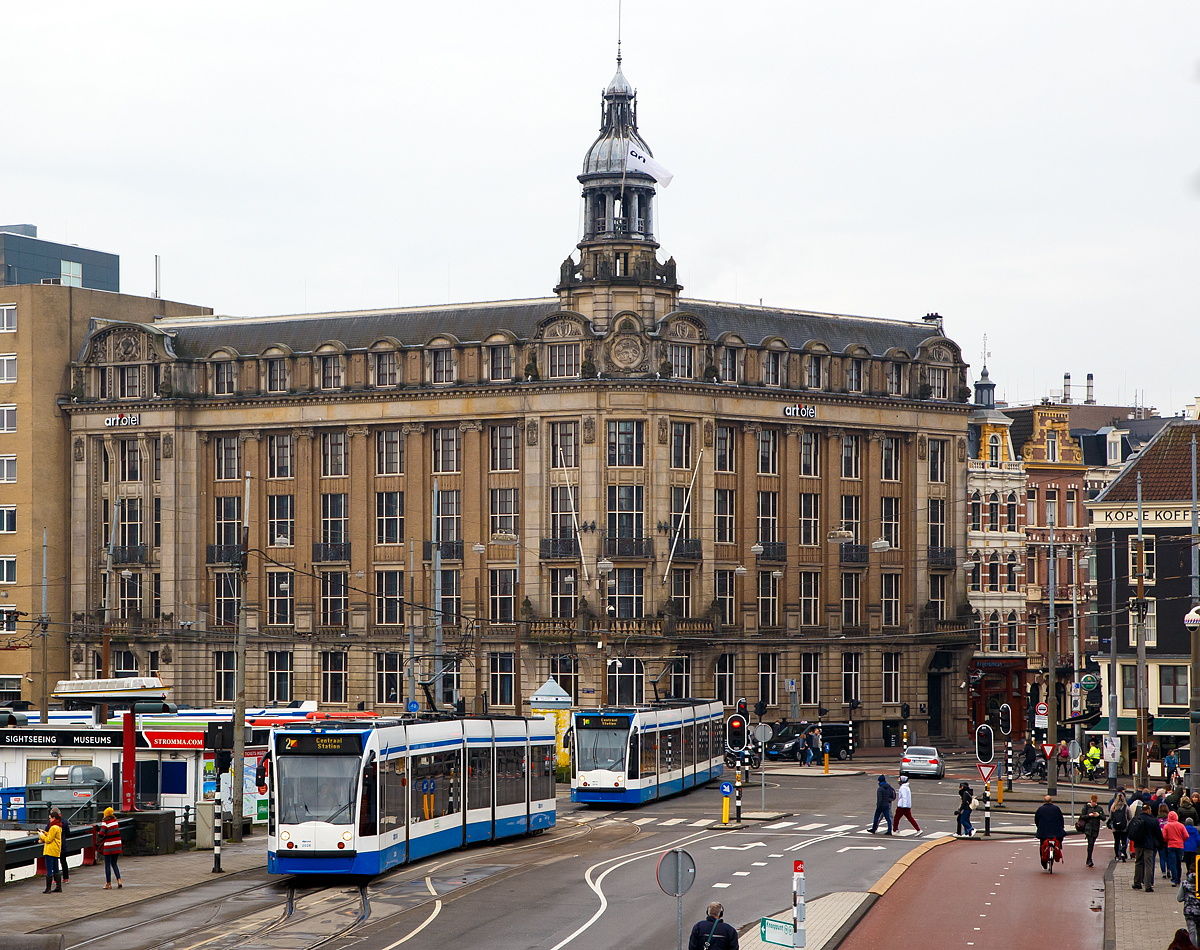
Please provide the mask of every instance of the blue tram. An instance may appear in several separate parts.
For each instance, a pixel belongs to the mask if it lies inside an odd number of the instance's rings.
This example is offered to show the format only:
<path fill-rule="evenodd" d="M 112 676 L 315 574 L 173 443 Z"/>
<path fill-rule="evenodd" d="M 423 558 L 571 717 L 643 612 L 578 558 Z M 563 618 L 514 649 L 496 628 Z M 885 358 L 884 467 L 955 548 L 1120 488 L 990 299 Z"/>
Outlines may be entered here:
<path fill-rule="evenodd" d="M 638 804 L 678 793 L 720 777 L 724 770 L 724 708 L 722 702 L 703 700 L 668 700 L 645 706 L 605 708 L 574 712 L 570 737 L 572 802 Z"/>
<path fill-rule="evenodd" d="M 327 720 L 279 725 L 272 732 L 268 766 L 263 780 L 269 785 L 268 872 L 280 874 L 376 874 L 395 866 L 468 844 L 544 830 L 555 825 L 555 729 L 553 720 L 511 717 L 433 719 Z"/>

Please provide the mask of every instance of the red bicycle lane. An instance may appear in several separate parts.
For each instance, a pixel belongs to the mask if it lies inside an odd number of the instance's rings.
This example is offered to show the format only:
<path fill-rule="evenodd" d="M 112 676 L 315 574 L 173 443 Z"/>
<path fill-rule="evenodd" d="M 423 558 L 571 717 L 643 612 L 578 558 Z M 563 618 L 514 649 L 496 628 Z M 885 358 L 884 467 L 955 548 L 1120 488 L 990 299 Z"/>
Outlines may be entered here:
<path fill-rule="evenodd" d="M 1104 867 L 1086 868 L 1083 848 L 1064 846 L 1064 858 L 1051 875 L 1040 867 L 1038 842 L 1033 838 L 999 839 L 959 841 L 936 847 L 920 857 L 879 899 L 840 946 L 839 950 L 877 950 L 882 947 L 920 947 L 924 950 L 1011 950 L 1013 946 L 1032 945 L 1052 933 L 1055 950 L 1098 950 L 1103 944 Z"/>

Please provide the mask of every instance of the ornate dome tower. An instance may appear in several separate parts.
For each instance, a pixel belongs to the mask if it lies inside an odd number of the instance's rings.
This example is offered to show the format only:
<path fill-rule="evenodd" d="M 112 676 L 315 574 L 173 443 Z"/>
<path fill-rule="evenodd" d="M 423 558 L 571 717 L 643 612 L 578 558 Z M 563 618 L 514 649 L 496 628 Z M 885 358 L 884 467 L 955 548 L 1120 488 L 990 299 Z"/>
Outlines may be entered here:
<path fill-rule="evenodd" d="M 626 157 L 631 147 L 653 158 L 652 152 L 638 131 L 636 92 L 622 72 L 619 52 L 616 74 L 603 92 L 600 133 L 585 155 L 580 180 L 584 205 L 584 231 L 578 264 L 570 257 L 563 263 L 557 290 L 563 308 L 590 315 L 597 330 L 605 333 L 614 315 L 627 309 L 639 314 L 646 329 L 652 328 L 656 319 L 676 308 L 679 290 L 673 258 L 664 265 L 657 262 L 653 223 L 653 201 L 657 181 L 646 172 L 626 169 Z"/>

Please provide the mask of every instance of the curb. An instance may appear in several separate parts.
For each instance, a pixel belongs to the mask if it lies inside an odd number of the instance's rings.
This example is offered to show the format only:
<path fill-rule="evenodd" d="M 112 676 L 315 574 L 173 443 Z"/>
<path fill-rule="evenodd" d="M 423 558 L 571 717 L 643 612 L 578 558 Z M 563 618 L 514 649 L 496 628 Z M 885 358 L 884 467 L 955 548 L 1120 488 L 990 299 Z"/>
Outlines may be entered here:
<path fill-rule="evenodd" d="M 917 859 L 936 847 L 959 839 L 951 837 L 946 837 L 927 841 L 908 852 L 894 863 L 892 867 L 869 889 L 868 893 L 881 897 Z"/>
<path fill-rule="evenodd" d="M 855 910 L 830 938 L 826 942 L 822 950 L 836 950 L 879 899 L 879 894 L 868 892 L 863 900 Z"/>

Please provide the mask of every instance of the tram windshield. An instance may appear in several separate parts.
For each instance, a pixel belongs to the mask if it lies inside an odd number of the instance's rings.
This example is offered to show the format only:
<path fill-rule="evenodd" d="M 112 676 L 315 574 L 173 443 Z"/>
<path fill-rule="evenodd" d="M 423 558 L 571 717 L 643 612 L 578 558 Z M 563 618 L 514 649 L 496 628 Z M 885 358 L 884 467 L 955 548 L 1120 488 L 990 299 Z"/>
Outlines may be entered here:
<path fill-rule="evenodd" d="M 624 773 L 626 751 L 629 734 L 628 728 L 620 729 L 582 729 L 577 729 L 578 757 L 578 771 L 590 771 L 600 769 Z"/>
<path fill-rule="evenodd" d="M 318 821 L 341 825 L 353 824 L 355 795 L 361 759 L 357 756 L 304 755 L 282 755 L 277 757 L 277 781 L 279 792 L 279 821 L 283 824 L 297 824 L 309 821 Z"/>

